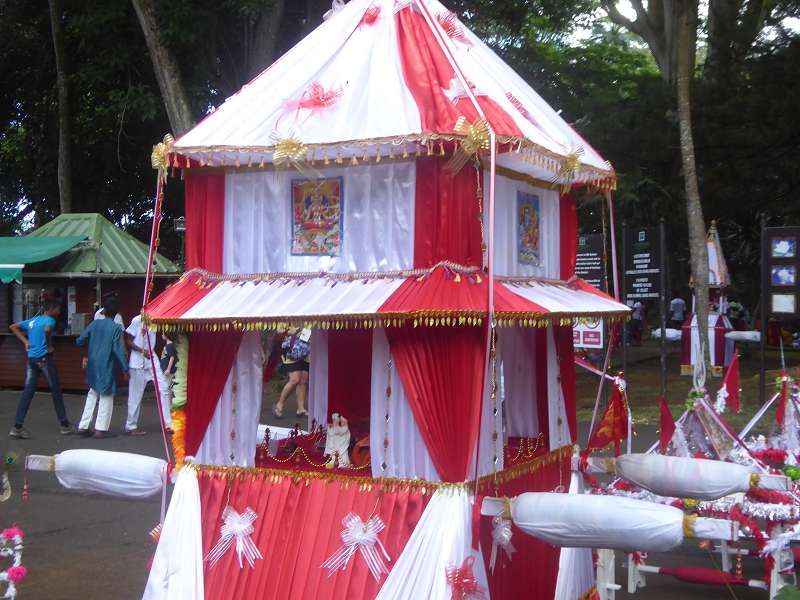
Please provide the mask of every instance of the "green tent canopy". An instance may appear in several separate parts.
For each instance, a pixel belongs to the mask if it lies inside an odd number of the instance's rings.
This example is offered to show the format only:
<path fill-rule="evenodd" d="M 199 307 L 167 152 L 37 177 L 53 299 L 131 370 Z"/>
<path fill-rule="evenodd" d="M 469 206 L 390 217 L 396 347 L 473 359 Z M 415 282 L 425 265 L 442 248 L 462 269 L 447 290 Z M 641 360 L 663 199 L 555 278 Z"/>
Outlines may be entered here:
<path fill-rule="evenodd" d="M 7 283 L 14 281 L 22 283 L 22 270 L 26 264 L 43 262 L 63 254 L 84 240 L 87 236 L 68 236 L 64 237 L 56 236 L 18 237 L 0 237 L 0 282 Z"/>

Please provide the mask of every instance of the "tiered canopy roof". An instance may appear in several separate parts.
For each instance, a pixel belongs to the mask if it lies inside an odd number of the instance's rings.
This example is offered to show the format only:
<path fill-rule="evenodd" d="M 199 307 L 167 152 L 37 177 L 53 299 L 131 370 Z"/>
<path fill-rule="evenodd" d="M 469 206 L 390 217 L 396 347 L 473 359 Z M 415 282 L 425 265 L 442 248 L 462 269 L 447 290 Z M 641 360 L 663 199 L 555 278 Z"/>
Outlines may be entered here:
<path fill-rule="evenodd" d="M 404 156 L 449 154 L 470 139 L 469 126 L 485 119 L 498 138 L 499 148 L 498 165 L 545 180 L 613 187 L 615 175 L 611 166 L 518 75 L 437 0 L 352 0 L 174 144 L 169 163 L 174 166 L 263 166 L 270 163 L 357 163 Z M 464 87 L 465 80 L 482 111 L 478 112 Z"/>
<path fill-rule="evenodd" d="M 411 324 L 416 325 L 479 325 L 488 315 L 488 279 L 477 269 L 442 263 L 431 269 L 409 271 L 347 274 L 317 273 L 277 273 L 254 275 L 216 275 L 200 270 L 191 271 L 145 307 L 145 318 L 151 325 L 180 329 L 251 329 L 293 323 L 322 328 L 347 326 L 366 327 Z M 629 314 L 628 308 L 578 278 L 567 282 L 529 278 L 497 278 L 495 286 L 495 318 L 502 323 L 530 326 L 568 324 L 579 318 L 622 318 Z"/>

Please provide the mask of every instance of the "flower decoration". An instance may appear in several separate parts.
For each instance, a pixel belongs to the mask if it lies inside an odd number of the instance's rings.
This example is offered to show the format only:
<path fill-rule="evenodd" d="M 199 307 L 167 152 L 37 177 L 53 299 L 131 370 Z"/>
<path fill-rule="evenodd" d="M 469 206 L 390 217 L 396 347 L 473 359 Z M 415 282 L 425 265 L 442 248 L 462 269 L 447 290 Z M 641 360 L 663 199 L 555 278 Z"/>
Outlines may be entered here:
<path fill-rule="evenodd" d="M 381 9 L 380 5 L 373 5 L 368 9 L 362 17 L 358 27 L 360 28 L 363 26 L 371 26 L 376 23 L 380 16 Z"/>
<path fill-rule="evenodd" d="M 490 149 L 490 132 L 488 123 L 484 120 L 480 120 L 472 124 L 468 123 L 465 117 L 461 116 L 457 121 L 454 128 L 455 133 L 464 136 L 458 148 L 449 161 L 449 166 L 454 173 L 459 172 L 466 164 L 472 158 L 478 159 L 481 151 Z"/>
<path fill-rule="evenodd" d="M 460 567 L 456 566 L 450 566 L 446 568 L 446 577 L 452 591 L 451 600 L 462 600 L 475 599 L 482 600 L 486 598 L 485 590 L 478 583 L 473 572 L 474 556 L 467 556 Z"/>
<path fill-rule="evenodd" d="M 577 180 L 578 171 L 580 167 L 580 158 L 584 152 L 582 147 L 578 146 L 570 149 L 564 157 L 558 170 L 551 180 L 552 187 L 560 187 L 562 195 L 570 191 L 573 182 Z"/>
<path fill-rule="evenodd" d="M 20 566 L 10 567 L 6 572 L 7 576 L 10 581 L 16 584 L 24 580 L 27 574 L 27 570 L 25 566 L 19 565 Z"/>
<path fill-rule="evenodd" d="M 173 428 L 172 442 L 175 464 L 176 468 L 179 469 L 183 466 L 185 458 L 185 443 L 186 415 L 183 408 L 172 411 L 172 430 Z"/>
<path fill-rule="evenodd" d="M 254 567 L 255 560 L 264 559 L 251 536 L 254 531 L 253 522 L 259 517 L 251 507 L 247 507 L 244 512 L 240 514 L 230 506 L 226 506 L 222 514 L 223 522 L 220 531 L 220 538 L 215 546 L 211 550 L 206 558 L 213 568 L 231 546 L 235 547 L 240 569 L 243 569 L 243 558 L 247 561 L 250 567 Z"/>
<path fill-rule="evenodd" d="M 27 569 L 21 564 L 22 556 L 24 533 L 20 528 L 14 526 L 0 531 L 0 559 L 7 559 L 11 561 L 11 565 L 5 570 L 0 572 L 0 586 L 5 583 L 5 592 L 0 588 L 0 593 L 3 594 L 0 598 L 9 599 L 15 599 L 17 594 L 16 585 L 26 577 L 27 573 Z"/>
<path fill-rule="evenodd" d="M 386 526 L 378 515 L 374 515 L 365 524 L 357 514 L 350 512 L 342 520 L 343 530 L 340 535 L 344 544 L 336 552 L 323 562 L 322 567 L 328 569 L 330 577 L 338 570 L 345 570 L 350 560 L 358 551 L 364 559 L 374 579 L 379 582 L 381 576 L 390 573 L 383 558 L 389 561 L 390 559 L 378 535 Z M 377 552 L 376 545 L 381 550 L 382 556 Z"/>
<path fill-rule="evenodd" d="M 165 183 L 169 166 L 168 158 L 171 148 L 174 143 L 174 137 L 169 133 L 164 136 L 163 141 L 153 146 L 153 149 L 151 155 L 151 164 L 152 168 L 158 170 L 159 174 L 159 180 Z"/>

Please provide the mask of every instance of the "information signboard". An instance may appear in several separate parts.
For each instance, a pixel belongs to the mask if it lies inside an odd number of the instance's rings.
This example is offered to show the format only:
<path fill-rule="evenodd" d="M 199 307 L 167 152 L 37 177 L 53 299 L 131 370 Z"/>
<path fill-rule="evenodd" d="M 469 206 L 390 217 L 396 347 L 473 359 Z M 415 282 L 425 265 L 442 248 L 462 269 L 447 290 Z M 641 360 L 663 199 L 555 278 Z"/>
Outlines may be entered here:
<path fill-rule="evenodd" d="M 639 300 L 659 299 L 661 284 L 660 277 L 660 259 L 659 227 L 646 228 L 630 229 L 626 231 L 624 266 L 624 280 L 625 298 L 629 305 Z"/>

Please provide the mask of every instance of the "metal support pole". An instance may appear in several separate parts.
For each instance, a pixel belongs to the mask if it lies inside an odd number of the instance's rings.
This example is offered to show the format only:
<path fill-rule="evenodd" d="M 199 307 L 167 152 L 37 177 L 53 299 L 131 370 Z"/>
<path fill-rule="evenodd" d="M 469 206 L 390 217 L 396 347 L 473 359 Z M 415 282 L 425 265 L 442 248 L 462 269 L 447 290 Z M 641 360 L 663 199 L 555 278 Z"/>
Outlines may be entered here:
<path fill-rule="evenodd" d="M 667 392 L 667 375 L 666 352 L 666 312 L 667 308 L 666 295 L 666 248 L 665 223 L 662 216 L 659 225 L 660 263 L 660 329 L 661 333 L 660 338 L 660 356 L 661 378 L 661 395 L 666 402 Z"/>
<path fill-rule="evenodd" d="M 627 304 L 627 293 L 625 279 L 626 270 L 627 244 L 627 226 L 626 221 L 623 221 L 621 231 L 621 286 L 620 290 L 622 304 Z M 628 368 L 628 347 L 629 321 L 623 321 L 621 346 L 622 348 L 622 371 L 627 374 Z"/>
<path fill-rule="evenodd" d="M 761 290 L 760 299 L 760 345 L 759 390 L 759 401 L 762 406 L 765 401 L 766 386 L 765 369 L 765 352 L 767 325 L 767 295 L 765 287 L 766 275 L 766 268 L 767 259 L 765 251 L 765 241 L 766 215 L 762 213 L 761 220 L 761 280 L 759 286 Z"/>

